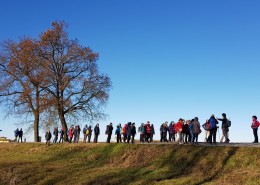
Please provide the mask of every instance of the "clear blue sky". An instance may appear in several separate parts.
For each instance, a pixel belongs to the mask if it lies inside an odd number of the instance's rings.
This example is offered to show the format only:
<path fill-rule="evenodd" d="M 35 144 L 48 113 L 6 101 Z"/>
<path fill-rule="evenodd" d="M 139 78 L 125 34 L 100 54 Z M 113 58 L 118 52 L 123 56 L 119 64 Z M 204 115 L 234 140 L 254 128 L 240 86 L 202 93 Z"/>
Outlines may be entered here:
<path fill-rule="evenodd" d="M 89 46 L 95 51 L 100 53 L 99 65 L 101 71 L 110 75 L 113 85 L 110 95 L 110 99 L 105 110 L 109 116 L 106 121 L 101 121 L 103 139 L 105 125 L 110 122 L 122 124 L 132 120 L 138 125 L 149 120 L 156 125 L 156 138 L 159 137 L 159 125 L 165 121 L 176 121 L 180 118 L 189 119 L 198 116 L 202 124 L 213 113 L 219 118 L 224 111 L 232 121 L 230 133 L 231 141 L 249 142 L 253 141 L 253 135 L 250 127 L 252 114 L 260 117 L 260 85 L 260 1 L 256 0 L 247 1 L 219 0 L 212 1 L 204 0 L 186 0 L 182 1 L 172 0 L 124 0 L 98 0 L 94 1 L 84 0 L 79 1 L 49 0 L 43 1 L 27 0 L 23 1 L 3 0 L 1 4 L 0 19 L 1 26 L 0 33 L 0 41 L 11 39 L 16 39 L 20 36 L 27 35 L 35 37 L 50 27 L 51 23 L 56 20 L 63 20 L 69 24 L 68 31 L 72 39 L 77 38 L 83 46 Z M 13 118 L 4 119 L 4 106 L 0 115 L 0 129 L 4 129 L 1 134 L 13 139 L 13 131 L 16 127 Z M 199 138 L 203 141 L 204 133 Z M 31 138 L 30 133 L 27 137 Z"/>

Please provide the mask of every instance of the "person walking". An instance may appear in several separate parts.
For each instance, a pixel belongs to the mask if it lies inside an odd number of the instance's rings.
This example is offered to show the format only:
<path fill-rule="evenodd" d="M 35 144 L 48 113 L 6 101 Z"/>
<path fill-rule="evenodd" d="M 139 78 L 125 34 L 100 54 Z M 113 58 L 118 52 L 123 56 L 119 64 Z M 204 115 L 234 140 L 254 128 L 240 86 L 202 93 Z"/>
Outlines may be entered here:
<path fill-rule="evenodd" d="M 254 141 L 253 143 L 258 143 L 258 134 L 257 131 L 258 133 L 258 128 L 260 124 L 259 123 L 257 120 L 257 116 L 252 116 L 252 121 L 251 128 L 253 129 Z"/>
<path fill-rule="evenodd" d="M 97 143 L 98 141 L 98 137 L 100 133 L 100 130 L 98 122 L 94 128 L 94 143 Z"/>
<path fill-rule="evenodd" d="M 222 119 L 218 118 L 217 119 L 217 120 L 222 121 L 222 126 L 221 126 L 223 134 L 225 138 L 225 143 L 229 143 L 230 140 L 229 139 L 228 135 L 229 129 L 228 120 L 225 113 L 222 114 Z"/>
<path fill-rule="evenodd" d="M 216 140 L 217 126 L 218 122 L 214 115 L 215 114 L 212 114 L 209 120 L 210 126 L 210 130 L 209 141 L 211 145 L 212 143 L 212 141 L 213 139 L 213 143 L 216 144 Z"/>

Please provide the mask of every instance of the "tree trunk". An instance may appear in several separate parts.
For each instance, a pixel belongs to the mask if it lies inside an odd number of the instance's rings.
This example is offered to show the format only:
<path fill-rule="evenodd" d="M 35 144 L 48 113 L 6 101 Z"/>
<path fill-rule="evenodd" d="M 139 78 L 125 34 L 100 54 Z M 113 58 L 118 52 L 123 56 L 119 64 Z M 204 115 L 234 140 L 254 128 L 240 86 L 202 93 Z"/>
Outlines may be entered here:
<path fill-rule="evenodd" d="M 39 113 L 37 110 L 34 114 L 34 142 L 39 142 Z"/>
<path fill-rule="evenodd" d="M 64 140 L 67 141 L 68 141 L 68 135 L 67 134 L 68 130 L 67 123 L 66 122 L 64 113 L 63 108 L 60 104 L 58 107 L 59 120 L 60 119 L 62 127 L 63 128 L 65 133 L 64 134 Z"/>
<path fill-rule="evenodd" d="M 36 94 L 36 108 L 34 112 L 34 120 L 35 118 L 34 123 L 34 142 L 39 142 L 39 125 L 40 109 L 40 97 L 39 88 L 36 84 L 35 88 Z"/>

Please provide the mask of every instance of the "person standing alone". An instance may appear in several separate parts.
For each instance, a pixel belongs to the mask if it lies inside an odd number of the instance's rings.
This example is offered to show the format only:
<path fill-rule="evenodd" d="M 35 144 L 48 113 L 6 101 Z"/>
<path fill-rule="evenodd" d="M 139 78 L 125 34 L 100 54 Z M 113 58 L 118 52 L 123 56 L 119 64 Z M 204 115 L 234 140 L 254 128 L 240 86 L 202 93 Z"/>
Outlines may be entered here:
<path fill-rule="evenodd" d="M 251 127 L 253 130 L 254 138 L 255 138 L 253 143 L 258 143 L 258 134 L 257 131 L 258 133 L 258 128 L 260 124 L 259 123 L 257 120 L 257 116 L 252 116 L 252 123 Z"/>

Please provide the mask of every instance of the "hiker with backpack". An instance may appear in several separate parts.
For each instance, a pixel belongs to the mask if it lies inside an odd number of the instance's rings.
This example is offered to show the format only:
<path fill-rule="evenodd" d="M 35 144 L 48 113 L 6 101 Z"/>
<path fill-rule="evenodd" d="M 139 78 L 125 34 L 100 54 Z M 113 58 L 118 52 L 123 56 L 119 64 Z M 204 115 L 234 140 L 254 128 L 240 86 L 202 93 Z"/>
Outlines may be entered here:
<path fill-rule="evenodd" d="M 115 132 L 115 134 L 117 139 L 117 143 L 121 142 L 120 141 L 121 135 L 121 129 L 119 125 L 118 124 Z"/>
<path fill-rule="evenodd" d="M 82 133 L 83 131 L 83 143 L 86 143 L 87 136 L 86 133 L 88 126 L 89 125 L 85 125 L 85 128 L 84 126 Z"/>
<path fill-rule="evenodd" d="M 231 124 L 230 120 L 228 120 L 225 113 L 222 113 L 222 120 L 221 118 L 217 118 L 217 120 L 222 121 L 222 127 L 221 125 L 223 136 L 224 134 L 225 139 L 225 143 L 229 143 L 229 141 L 230 141 L 228 136 L 229 128 L 231 125 Z"/>
<path fill-rule="evenodd" d="M 257 120 L 257 116 L 252 116 L 252 122 L 251 127 L 253 130 L 254 138 L 254 142 L 252 143 L 258 143 L 258 134 L 257 131 L 258 133 L 258 128 L 260 125 L 260 124 Z"/>
<path fill-rule="evenodd" d="M 91 141 L 92 132 L 92 128 L 93 127 L 89 126 L 86 132 L 86 134 L 88 139 L 88 143 L 92 142 Z"/>
<path fill-rule="evenodd" d="M 211 145 L 212 143 L 212 139 L 213 141 L 213 143 L 216 144 L 216 135 L 218 127 L 217 126 L 218 122 L 214 115 L 215 114 L 212 114 L 209 120 L 210 126 L 210 130 L 209 141 Z"/>
<path fill-rule="evenodd" d="M 199 117 L 195 117 L 193 123 L 192 122 L 193 126 L 193 136 L 194 136 L 192 141 L 193 145 L 195 141 L 195 144 L 198 144 L 198 136 L 201 132 L 200 125 L 198 118 Z"/>
<path fill-rule="evenodd" d="M 97 143 L 98 141 L 98 137 L 100 133 L 100 130 L 98 122 L 94 128 L 94 143 Z"/>
<path fill-rule="evenodd" d="M 206 121 L 202 126 L 204 128 L 205 132 L 205 137 L 204 142 L 208 143 L 209 142 L 210 128 L 210 124 L 208 118 Z"/>
<path fill-rule="evenodd" d="M 111 122 L 108 126 L 107 124 L 106 133 L 108 135 L 107 139 L 107 143 L 110 143 L 111 137 L 113 130 L 113 126 Z"/>

